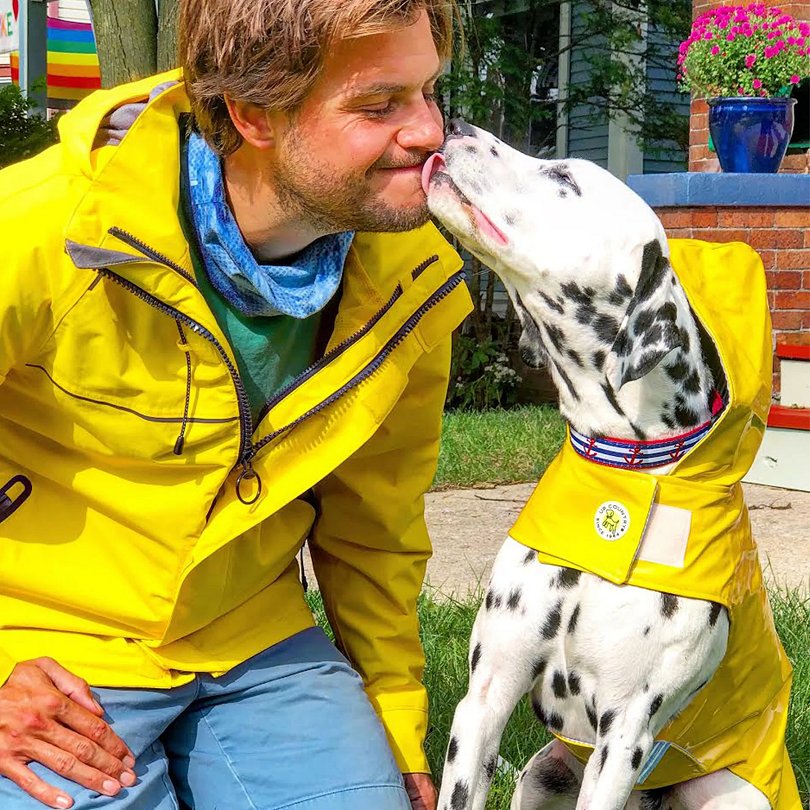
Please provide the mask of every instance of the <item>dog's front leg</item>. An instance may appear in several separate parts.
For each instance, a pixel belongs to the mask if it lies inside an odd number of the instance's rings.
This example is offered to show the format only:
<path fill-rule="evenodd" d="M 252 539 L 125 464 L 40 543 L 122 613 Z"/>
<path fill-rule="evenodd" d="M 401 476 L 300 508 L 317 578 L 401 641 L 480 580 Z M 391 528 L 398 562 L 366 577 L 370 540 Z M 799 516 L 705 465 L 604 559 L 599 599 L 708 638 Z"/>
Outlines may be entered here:
<path fill-rule="evenodd" d="M 442 810 L 483 810 L 492 778 L 497 767 L 499 745 L 504 728 L 518 701 L 531 687 L 537 675 L 536 664 L 539 655 L 536 611 L 527 609 L 526 602 L 529 592 L 544 592 L 544 583 L 536 581 L 540 575 L 538 564 L 527 565 L 527 549 L 509 538 L 502 548 L 494 564 L 490 591 L 476 618 L 471 638 L 469 663 L 470 677 L 467 694 L 456 709 L 444 769 L 438 807 Z"/>

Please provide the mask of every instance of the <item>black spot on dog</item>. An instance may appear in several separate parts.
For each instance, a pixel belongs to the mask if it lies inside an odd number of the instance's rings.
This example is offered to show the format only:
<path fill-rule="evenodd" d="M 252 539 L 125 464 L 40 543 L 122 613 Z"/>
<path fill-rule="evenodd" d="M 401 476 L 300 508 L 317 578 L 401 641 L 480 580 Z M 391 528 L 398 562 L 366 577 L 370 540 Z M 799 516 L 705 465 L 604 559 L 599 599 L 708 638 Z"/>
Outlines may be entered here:
<path fill-rule="evenodd" d="M 568 193 L 564 188 L 563 190 L 562 188 L 558 190 L 558 197 L 565 199 L 568 195 Z"/>
<path fill-rule="evenodd" d="M 610 294 L 608 298 L 609 303 L 617 306 L 623 303 L 632 296 L 632 290 L 625 277 L 623 274 L 619 274 L 614 289 Z"/>
<path fill-rule="evenodd" d="M 635 296 L 638 301 L 642 302 L 649 298 L 661 285 L 669 268 L 669 264 L 662 254 L 660 244 L 654 240 L 645 245 L 642 258 L 642 267 L 638 283 L 635 292 Z"/>
<path fill-rule="evenodd" d="M 447 760 L 449 763 L 453 763 L 456 757 L 458 749 L 458 742 L 456 737 L 452 737 L 449 743 L 447 754 Z"/>
<path fill-rule="evenodd" d="M 684 391 L 691 394 L 695 394 L 699 392 L 700 388 L 700 378 L 696 369 L 693 369 L 683 382 L 682 385 Z"/>
<path fill-rule="evenodd" d="M 651 326 L 643 335 L 643 345 L 648 346 L 658 343 L 662 339 L 663 333 L 661 325 L 656 323 Z"/>
<path fill-rule="evenodd" d="M 585 708 L 587 717 L 590 724 L 594 732 L 598 732 L 598 723 L 596 711 L 595 706 L 595 700 L 592 699 L 592 703 L 586 703 Z"/>
<path fill-rule="evenodd" d="M 577 322 L 583 325 L 586 325 L 590 323 L 596 314 L 596 309 L 592 303 L 586 302 L 578 305 L 577 310 L 575 314 L 575 318 Z"/>
<path fill-rule="evenodd" d="M 543 763 L 543 768 L 533 769 L 536 775 L 535 782 L 540 789 L 555 796 L 569 794 L 577 787 L 577 778 L 564 762 L 556 758 L 548 758 Z"/>
<path fill-rule="evenodd" d="M 603 366 L 606 357 L 605 352 L 601 350 L 597 350 L 597 351 L 593 353 L 591 360 L 592 360 L 592 364 L 596 369 L 601 370 Z"/>
<path fill-rule="evenodd" d="M 562 190 L 569 189 L 577 196 L 582 196 L 580 188 L 568 170 L 564 165 L 554 165 L 549 168 L 542 168 L 539 173 L 545 175 L 560 185 Z"/>
<path fill-rule="evenodd" d="M 494 607 L 495 609 L 499 609 L 502 605 L 502 598 L 501 596 L 496 594 L 494 600 Z"/>
<path fill-rule="evenodd" d="M 562 716 L 557 713 L 552 711 L 547 717 L 547 724 L 548 728 L 555 731 L 562 731 L 564 724 L 564 720 Z"/>
<path fill-rule="evenodd" d="M 684 327 L 679 330 L 680 343 L 684 352 L 688 353 L 690 349 L 690 338 L 688 332 Z"/>
<path fill-rule="evenodd" d="M 490 589 L 486 594 L 485 605 L 486 609 L 491 610 L 493 606 L 494 602 L 494 597 L 493 593 Z"/>
<path fill-rule="evenodd" d="M 476 154 L 478 150 L 476 146 L 472 144 L 469 144 L 465 146 L 465 151 L 471 154 Z"/>
<path fill-rule="evenodd" d="M 649 717 L 651 718 L 657 713 L 661 706 L 663 702 L 663 694 L 659 693 L 653 699 L 650 705 L 649 712 Z"/>
<path fill-rule="evenodd" d="M 564 306 L 560 303 L 556 301 L 546 294 L 542 292 L 540 292 L 541 297 L 547 306 L 554 311 L 558 312 L 560 314 L 564 314 Z"/>
<path fill-rule="evenodd" d="M 651 628 L 649 625 L 647 626 L 646 626 L 643 632 L 643 634 L 644 636 L 648 636 L 650 632 Z"/>
<path fill-rule="evenodd" d="M 716 624 L 719 616 L 723 606 L 716 602 L 712 602 L 710 610 L 709 621 L 709 625 L 713 628 Z"/>
<path fill-rule="evenodd" d="M 675 426 L 674 420 L 667 414 L 661 414 L 661 419 L 664 425 L 670 430 L 674 430 Z"/>
<path fill-rule="evenodd" d="M 547 717 L 545 713 L 544 709 L 539 699 L 535 696 L 533 696 L 531 702 L 532 707 L 533 711 L 537 718 L 540 723 L 545 726 L 547 725 Z"/>
<path fill-rule="evenodd" d="M 559 572 L 556 578 L 555 583 L 557 587 L 565 589 L 573 588 L 579 581 L 582 573 L 580 570 L 567 568 L 562 568 Z"/>
<path fill-rule="evenodd" d="M 568 624 L 567 630 L 568 634 L 573 634 L 576 629 L 580 612 L 580 604 L 578 603 L 575 607 L 570 617 Z"/>
<path fill-rule="evenodd" d="M 665 373 L 675 382 L 680 382 L 687 376 L 690 370 L 690 367 L 682 356 L 678 356 L 674 361 L 664 364 Z"/>
<path fill-rule="evenodd" d="M 567 353 L 568 356 L 574 364 L 582 368 L 584 365 L 578 353 L 572 349 L 568 349 Z"/>
<path fill-rule="evenodd" d="M 553 324 L 545 324 L 545 329 L 552 344 L 558 352 L 562 352 L 562 347 L 565 341 L 565 334 L 561 329 Z"/>
<path fill-rule="evenodd" d="M 691 427 L 697 425 L 699 421 L 699 416 L 693 409 L 687 406 L 683 400 L 676 399 L 674 414 L 676 422 L 682 427 Z"/>
<path fill-rule="evenodd" d="M 532 562 L 537 559 L 537 551 L 531 548 L 526 554 L 523 559 L 523 564 L 526 565 Z"/>
<path fill-rule="evenodd" d="M 643 752 L 640 747 L 636 747 L 634 750 L 631 761 L 631 766 L 634 771 L 639 768 L 643 756 Z"/>
<path fill-rule="evenodd" d="M 616 353 L 620 357 L 624 357 L 629 355 L 632 349 L 632 346 L 630 338 L 626 330 L 621 330 L 617 335 L 612 347 L 612 351 Z"/>
<path fill-rule="evenodd" d="M 509 597 L 507 602 L 507 606 L 510 611 L 515 611 L 519 605 L 521 598 L 521 593 L 520 589 L 516 588 L 510 592 Z"/>
<path fill-rule="evenodd" d="M 451 798 L 451 810 L 465 810 L 467 806 L 469 797 L 469 790 L 467 785 L 463 781 L 459 781 L 455 784 Z"/>
<path fill-rule="evenodd" d="M 495 146 L 491 146 L 489 152 L 490 150 L 490 154 L 494 157 L 497 158 L 499 157 L 499 153 Z"/>
<path fill-rule="evenodd" d="M 599 772 L 601 773 L 604 767 L 608 754 L 608 746 L 606 743 L 601 750 L 600 757 Z"/>
<path fill-rule="evenodd" d="M 621 416 L 625 415 L 623 410 L 620 406 L 613 390 L 608 384 L 602 382 L 601 387 L 608 402 L 614 410 L 617 413 Z"/>
<path fill-rule="evenodd" d="M 609 709 L 602 713 L 599 719 L 599 734 L 606 734 L 610 729 L 615 718 L 615 710 Z"/>
<path fill-rule="evenodd" d="M 668 787 L 642 791 L 640 798 L 640 810 L 665 810 L 664 801 L 670 794 L 672 790 Z"/>
<path fill-rule="evenodd" d="M 613 344 L 616 339 L 619 327 L 617 319 L 610 315 L 602 314 L 597 317 L 593 323 L 593 328 L 598 338 L 603 342 L 607 344 Z"/>
<path fill-rule="evenodd" d="M 536 680 L 538 677 L 544 673 L 547 664 L 546 660 L 541 658 L 536 661 L 533 667 L 532 672 L 532 681 Z"/>
<path fill-rule="evenodd" d="M 572 672 L 568 674 L 568 688 L 572 696 L 576 696 L 580 694 L 581 690 L 581 682 L 579 677 L 576 673 Z"/>
<path fill-rule="evenodd" d="M 639 441 L 643 441 L 647 439 L 646 433 L 633 423 L 630 424 L 630 425 L 636 437 Z"/>
<path fill-rule="evenodd" d="M 553 639 L 556 635 L 560 627 L 562 612 L 562 598 L 555 603 L 544 624 L 541 632 L 544 639 L 549 640 Z"/>
<path fill-rule="evenodd" d="M 517 219 L 516 215 L 511 213 L 504 213 L 504 220 L 506 225 L 512 226 L 516 223 Z"/>
<path fill-rule="evenodd" d="M 471 673 L 474 673 L 480 661 L 482 650 L 482 646 L 480 642 L 476 644 L 472 654 L 470 666 L 471 666 Z"/>
<path fill-rule="evenodd" d="M 554 360 L 554 366 L 557 372 L 565 384 L 574 401 L 580 401 L 580 397 L 573 384 L 569 376 L 561 366 Z"/>
<path fill-rule="evenodd" d="M 639 312 L 632 324 L 633 330 L 635 335 L 638 336 L 649 330 L 654 321 L 655 315 L 653 311 L 649 309 L 646 309 Z"/>
<path fill-rule="evenodd" d="M 552 687 L 555 697 L 561 699 L 567 697 L 567 687 L 565 675 L 559 671 L 555 671 L 552 681 Z"/>
<path fill-rule="evenodd" d="M 661 600 L 660 611 L 663 616 L 668 619 L 674 615 L 678 609 L 679 605 L 678 598 L 671 594 L 665 593 L 661 593 Z"/>
<path fill-rule="evenodd" d="M 485 773 L 488 780 L 491 780 L 494 776 L 496 771 L 497 765 L 497 758 L 493 755 L 488 761 L 485 766 Z"/>
<path fill-rule="evenodd" d="M 566 282 L 561 285 L 561 291 L 564 296 L 580 304 L 592 304 L 592 300 L 595 294 L 595 290 L 590 287 L 580 288 L 578 284 L 573 282 Z"/>
<path fill-rule="evenodd" d="M 649 683 L 647 683 L 645 682 L 642 692 L 646 694 L 647 693 L 649 692 Z"/>
<path fill-rule="evenodd" d="M 669 301 L 661 306 L 658 311 L 658 319 L 662 321 L 675 323 L 677 316 L 677 308 L 673 302 Z"/>

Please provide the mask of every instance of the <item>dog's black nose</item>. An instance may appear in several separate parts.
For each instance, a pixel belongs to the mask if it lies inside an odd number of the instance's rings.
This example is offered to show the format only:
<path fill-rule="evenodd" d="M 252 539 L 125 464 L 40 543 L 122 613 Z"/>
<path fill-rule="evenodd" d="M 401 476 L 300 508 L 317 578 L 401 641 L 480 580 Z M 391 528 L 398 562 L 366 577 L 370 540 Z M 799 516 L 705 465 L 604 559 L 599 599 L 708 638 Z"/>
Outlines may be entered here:
<path fill-rule="evenodd" d="M 472 126 L 468 124 L 463 120 L 459 118 L 455 118 L 450 120 L 447 126 L 447 137 L 465 137 L 463 136 L 475 137 L 476 135 L 475 131 Z"/>

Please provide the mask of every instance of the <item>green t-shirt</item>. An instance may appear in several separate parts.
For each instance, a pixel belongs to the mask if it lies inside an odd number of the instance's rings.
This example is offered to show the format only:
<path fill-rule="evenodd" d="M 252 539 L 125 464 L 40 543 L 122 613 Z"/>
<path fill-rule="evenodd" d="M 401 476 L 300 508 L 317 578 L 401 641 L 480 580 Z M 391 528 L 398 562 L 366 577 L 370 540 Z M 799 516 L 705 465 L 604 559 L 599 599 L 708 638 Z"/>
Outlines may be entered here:
<path fill-rule="evenodd" d="M 234 308 L 212 285 L 197 250 L 193 229 L 181 206 L 180 217 L 189 245 L 198 286 L 233 350 L 239 373 L 249 399 L 254 427 L 267 400 L 290 382 L 315 360 L 318 335 L 325 309 L 303 320 L 282 314 L 270 316 L 246 316 Z"/>

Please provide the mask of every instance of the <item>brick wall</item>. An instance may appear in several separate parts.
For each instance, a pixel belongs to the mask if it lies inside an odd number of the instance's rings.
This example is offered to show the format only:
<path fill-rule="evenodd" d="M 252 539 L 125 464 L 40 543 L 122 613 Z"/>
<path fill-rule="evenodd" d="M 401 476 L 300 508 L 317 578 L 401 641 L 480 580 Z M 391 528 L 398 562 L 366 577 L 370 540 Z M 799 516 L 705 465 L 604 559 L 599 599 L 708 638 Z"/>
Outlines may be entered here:
<path fill-rule="evenodd" d="M 694 238 L 717 242 L 742 241 L 756 249 L 763 261 L 768 281 L 768 293 L 775 339 L 785 338 L 790 342 L 801 332 L 807 333 L 810 329 L 810 208 L 781 209 L 769 207 L 680 207 L 655 209 L 670 238 Z M 779 358 L 774 357 L 774 394 L 780 392 Z"/>
<path fill-rule="evenodd" d="M 689 172 L 715 172 L 720 171 L 719 163 L 714 153 L 708 150 L 709 133 L 708 128 L 708 106 L 703 99 L 691 101 L 690 122 Z M 776 6 L 800 21 L 810 21 L 810 3 L 804 2 L 766 0 L 766 6 Z M 810 149 L 801 154 L 792 154 L 785 156 L 779 172 L 788 173 L 799 173 L 810 172 Z M 693 0 L 693 19 L 714 7 L 735 3 L 743 0 Z"/>

